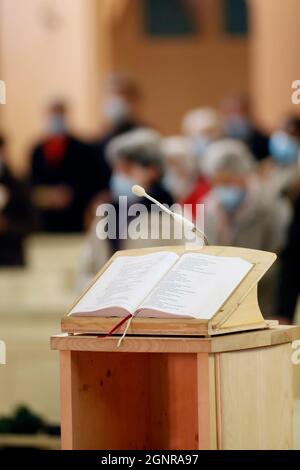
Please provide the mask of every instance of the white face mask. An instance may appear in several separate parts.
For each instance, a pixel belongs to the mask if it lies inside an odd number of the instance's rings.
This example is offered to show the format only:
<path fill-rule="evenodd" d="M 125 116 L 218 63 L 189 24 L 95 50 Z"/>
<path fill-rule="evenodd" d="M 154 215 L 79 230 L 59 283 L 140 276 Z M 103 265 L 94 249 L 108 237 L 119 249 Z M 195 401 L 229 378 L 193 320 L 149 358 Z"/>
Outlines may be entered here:
<path fill-rule="evenodd" d="M 112 195 L 113 201 L 118 202 L 119 197 L 121 196 L 125 196 L 129 199 L 128 200 L 129 203 L 133 202 L 136 198 L 132 192 L 132 187 L 135 183 L 135 181 L 125 175 L 124 175 L 120 173 L 116 173 L 112 175 L 110 182 L 110 188 Z"/>
<path fill-rule="evenodd" d="M 191 188 L 192 185 L 190 181 L 188 181 L 183 178 L 172 172 L 167 172 L 163 178 L 163 184 L 165 187 L 176 199 L 184 197 L 190 192 Z"/>
<path fill-rule="evenodd" d="M 202 136 L 197 136 L 199 137 L 195 137 L 192 141 L 192 146 L 194 153 L 197 158 L 197 159 L 201 159 L 209 145 L 212 143 L 212 139 Z"/>
<path fill-rule="evenodd" d="M 112 96 L 106 98 L 103 103 L 102 110 L 104 115 L 109 122 L 113 124 L 119 124 L 125 121 L 130 115 L 130 107 L 128 103 L 122 98 L 117 96 Z"/>

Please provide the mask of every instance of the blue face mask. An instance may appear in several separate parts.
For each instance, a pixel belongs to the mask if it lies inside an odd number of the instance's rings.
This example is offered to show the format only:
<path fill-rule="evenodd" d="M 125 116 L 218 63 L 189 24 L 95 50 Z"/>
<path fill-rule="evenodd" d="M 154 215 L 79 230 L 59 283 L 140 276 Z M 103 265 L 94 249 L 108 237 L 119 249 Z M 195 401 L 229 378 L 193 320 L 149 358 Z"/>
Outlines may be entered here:
<path fill-rule="evenodd" d="M 220 203 L 225 210 L 229 212 L 233 211 L 239 207 L 242 203 L 245 197 L 246 192 L 245 189 L 235 186 L 219 186 L 214 189 L 214 191 Z"/>
<path fill-rule="evenodd" d="M 226 119 L 225 124 L 225 131 L 228 137 L 245 141 L 246 140 L 250 137 L 252 129 L 250 121 L 246 118 L 241 116 L 236 115 L 238 116 L 232 116 Z"/>
<path fill-rule="evenodd" d="M 194 151 L 196 157 L 200 159 L 204 154 L 208 146 L 211 144 L 212 140 L 206 137 L 195 137 L 192 142 L 192 147 Z"/>
<path fill-rule="evenodd" d="M 130 117 L 131 110 L 129 104 L 125 100 L 120 97 L 112 97 L 105 98 L 102 108 L 104 115 L 112 125 L 117 125 L 127 121 Z"/>
<path fill-rule="evenodd" d="M 135 196 L 132 192 L 132 186 L 136 183 L 132 179 L 120 173 L 116 173 L 112 175 L 110 182 L 110 188 L 112 195 L 113 200 L 118 201 L 119 196 L 125 196 L 128 198 L 128 202 L 131 202 L 135 200 Z"/>
<path fill-rule="evenodd" d="M 60 136 L 65 134 L 66 133 L 66 129 L 65 122 L 63 117 L 59 115 L 51 115 L 49 119 L 47 125 L 47 133 L 52 136 Z"/>
<path fill-rule="evenodd" d="M 286 133 L 282 131 L 277 131 L 271 136 L 269 144 L 269 148 L 271 155 L 274 160 L 280 164 L 285 165 L 290 165 L 297 162 L 298 156 L 299 156 L 300 146 L 299 142 L 294 138 Z"/>

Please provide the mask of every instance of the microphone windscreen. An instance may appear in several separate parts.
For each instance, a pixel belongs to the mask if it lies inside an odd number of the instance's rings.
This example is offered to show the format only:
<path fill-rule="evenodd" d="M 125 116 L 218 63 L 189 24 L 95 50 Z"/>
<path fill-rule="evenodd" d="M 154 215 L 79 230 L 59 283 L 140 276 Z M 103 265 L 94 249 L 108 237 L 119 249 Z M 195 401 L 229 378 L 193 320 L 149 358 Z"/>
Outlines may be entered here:
<path fill-rule="evenodd" d="M 145 195 L 146 193 L 144 188 L 138 185 L 134 185 L 133 187 L 132 185 L 132 193 L 137 196 L 140 197 L 146 196 Z"/>

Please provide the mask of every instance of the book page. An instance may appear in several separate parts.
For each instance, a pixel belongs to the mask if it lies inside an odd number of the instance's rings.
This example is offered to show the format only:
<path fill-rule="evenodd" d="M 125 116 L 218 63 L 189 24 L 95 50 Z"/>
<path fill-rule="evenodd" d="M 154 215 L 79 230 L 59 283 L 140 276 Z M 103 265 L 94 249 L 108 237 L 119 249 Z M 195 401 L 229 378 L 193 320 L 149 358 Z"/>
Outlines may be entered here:
<path fill-rule="evenodd" d="M 219 309 L 254 265 L 240 258 L 223 257 L 207 255 L 195 253 L 189 253 L 183 255 L 173 268 L 171 269 L 145 300 L 140 307 L 138 311 L 138 316 L 149 316 L 166 317 L 175 315 L 182 317 L 192 317 L 200 319 L 210 319 Z M 160 313 L 156 314 L 155 311 Z"/>
<path fill-rule="evenodd" d="M 163 251 L 159 252 L 140 256 L 120 256 L 113 262 L 75 306 L 69 315 L 81 314 L 85 312 L 97 312 L 102 309 L 114 307 L 119 307 L 133 314 L 141 302 L 149 293 L 166 272 L 174 265 L 179 258 L 177 254 L 172 252 Z M 101 315 L 101 311 L 97 314 Z"/>

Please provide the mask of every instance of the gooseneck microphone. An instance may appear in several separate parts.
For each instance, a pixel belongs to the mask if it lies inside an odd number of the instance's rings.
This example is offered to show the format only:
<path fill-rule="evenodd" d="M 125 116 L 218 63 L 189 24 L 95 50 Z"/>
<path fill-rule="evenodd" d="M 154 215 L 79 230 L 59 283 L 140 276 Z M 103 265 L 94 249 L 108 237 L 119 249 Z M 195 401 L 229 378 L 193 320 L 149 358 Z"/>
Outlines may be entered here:
<path fill-rule="evenodd" d="M 194 233 L 203 240 L 205 245 L 209 245 L 208 240 L 204 233 L 199 229 L 197 227 L 194 223 L 189 220 L 181 215 L 174 212 L 170 210 L 154 198 L 148 194 L 146 192 L 144 188 L 138 185 L 134 185 L 132 188 L 132 193 L 138 197 L 145 197 L 152 202 L 162 209 L 165 213 L 169 214 L 175 220 L 182 223 L 188 227 Z"/>

